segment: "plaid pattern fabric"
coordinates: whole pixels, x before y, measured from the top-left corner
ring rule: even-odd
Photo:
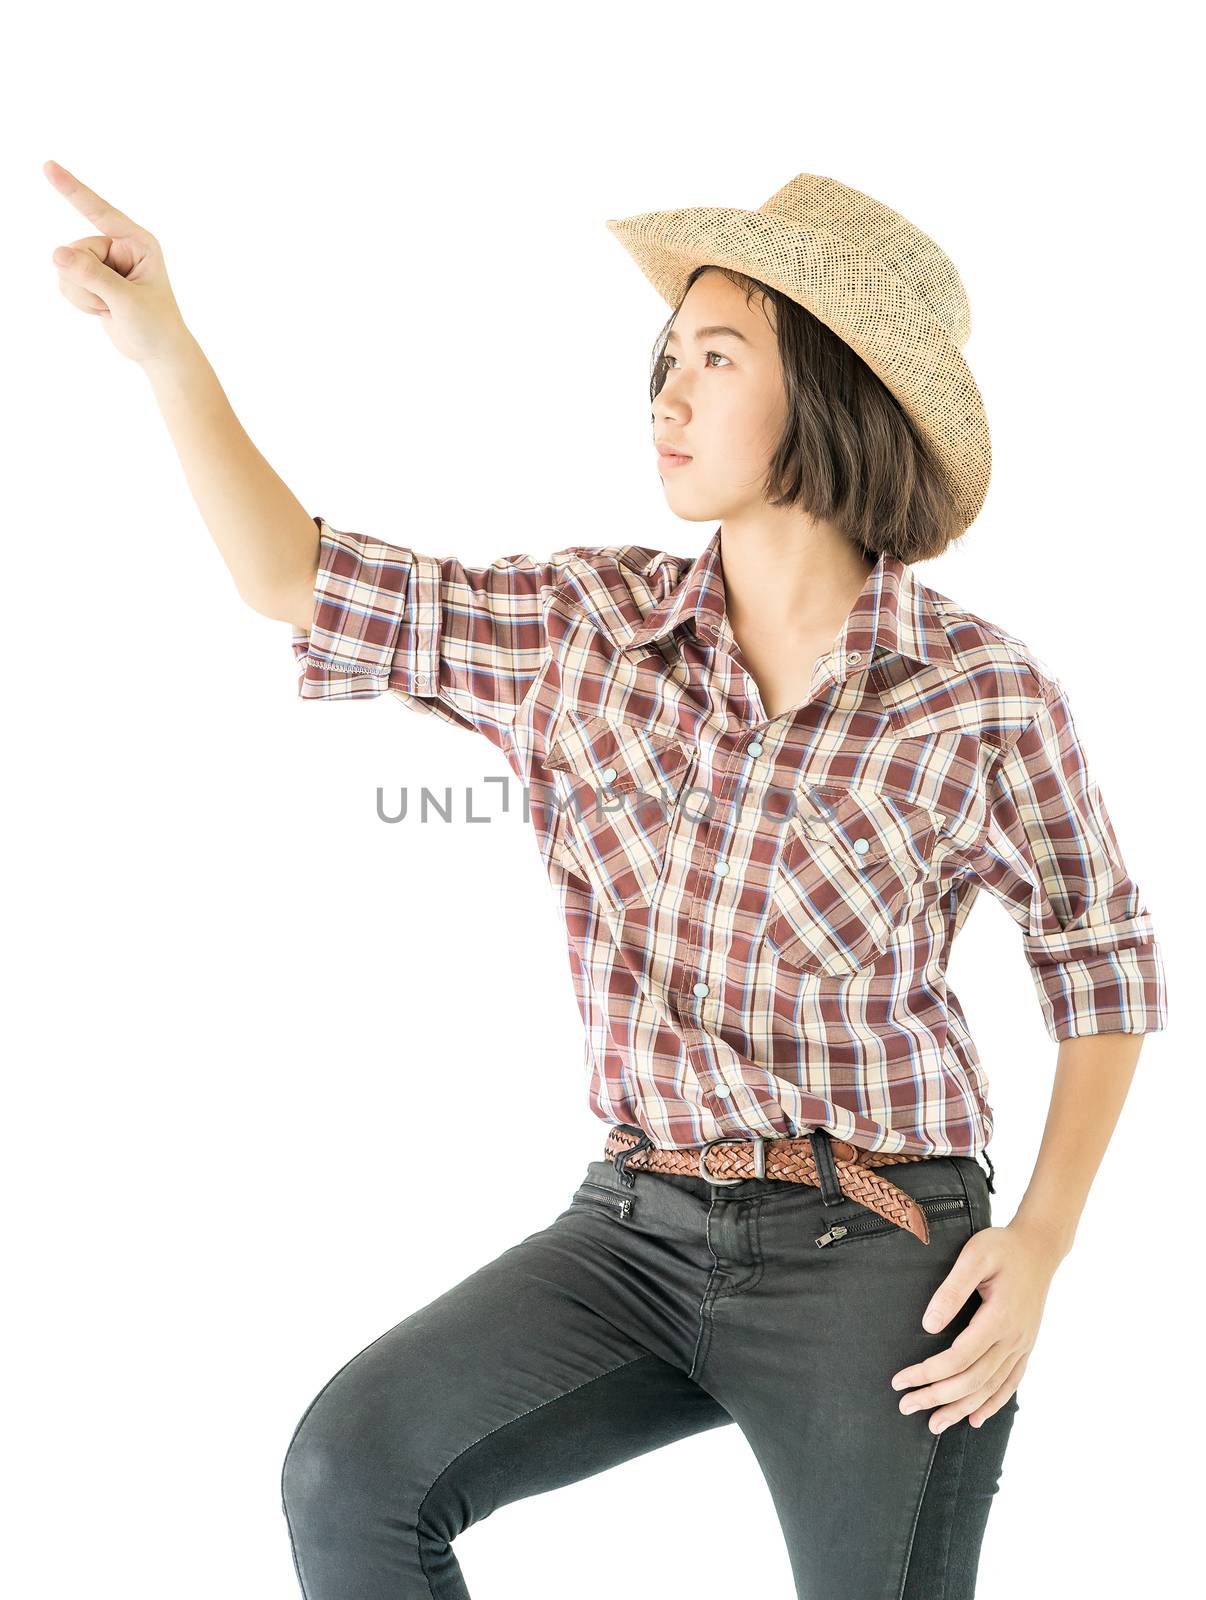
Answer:
[[[604,1122],[638,1124],[659,1147],[692,1146],[723,1135],[791,1136],[819,1126],[866,1148],[931,1155],[977,1155],[993,1133],[985,1076],[959,1001],[945,979],[948,950],[982,888],[1016,921],[1050,1038],[1165,1027],[1165,973],[1151,918],[1124,860],[1061,687],[1023,643],[918,581],[905,563],[881,556],[800,705],[770,720],[725,615],[719,527],[697,560],[633,545],[565,547],[544,561],[517,554],[476,569],[332,527],[317,516],[322,545],[311,630],[292,630],[302,698],[365,698],[388,692],[412,708],[486,735],[525,785],[535,834],[564,916],[572,977],[584,1022],[590,1107]]]

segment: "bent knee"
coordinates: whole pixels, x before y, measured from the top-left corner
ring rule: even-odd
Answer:
[[[281,1506],[294,1522],[345,1514],[352,1508],[388,1500],[395,1505],[413,1473],[408,1468],[408,1428],[378,1399],[361,1401],[348,1386],[331,1384],[319,1394],[298,1424],[286,1450],[281,1471]]]

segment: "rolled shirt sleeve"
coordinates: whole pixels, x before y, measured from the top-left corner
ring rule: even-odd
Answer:
[[[437,557],[334,527],[316,515],[320,544],[311,627],[292,629],[292,644],[299,670],[299,696],[306,699],[366,699],[389,692],[413,708],[500,741],[540,670],[547,656],[546,607],[577,546],[540,561],[526,555],[507,556],[483,567],[467,567],[454,557]]]
[[[1166,978],[1152,920],[1139,889],[1127,871],[1109,815],[1079,739],[1065,691],[1054,681],[1045,683],[1040,709],[996,760],[988,775],[986,825],[970,863],[975,877],[1006,909],[1023,930],[1024,949],[1036,986],[1047,1030],[1053,1040],[1110,1032],[1146,1033],[1164,1028],[1167,1018]]]

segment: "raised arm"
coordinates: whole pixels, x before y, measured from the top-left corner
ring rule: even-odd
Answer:
[[[97,231],[56,249],[53,256],[62,295],[81,312],[99,319],[116,350],[145,370],[199,509],[244,601],[262,614],[309,627],[319,550],[318,530],[310,515],[261,455],[240,424],[210,364],[184,322],[170,285],[161,248],[156,238],[53,161],[42,167],[49,182]]]
[[[114,347],[146,371],[193,496],[244,602],[266,617],[291,623],[302,698],[354,699],[390,692],[408,705],[505,744],[512,717],[546,662],[548,609],[554,592],[580,547],[570,546],[544,559],[517,553],[477,567],[333,526],[309,513],[261,455],[242,427],[205,355],[180,315],[156,238],[52,161],[43,167],[49,181],[99,232],[54,251],[61,293],[79,310],[100,319]]]
[[[318,533],[314,520],[254,445],[237,418],[208,360],[190,335],[171,354],[142,363],[196,503],[245,603],[264,616],[306,627],[310,626],[319,549]]]

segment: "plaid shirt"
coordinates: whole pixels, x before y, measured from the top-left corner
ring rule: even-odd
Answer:
[[[818,1126],[866,1148],[928,1155],[979,1154],[993,1133],[986,1079],[960,1003],[945,979],[948,952],[981,887],[1016,921],[1050,1038],[1157,1030],[1166,1024],[1165,974],[1149,913],[1125,863],[1062,690],[1023,643],[919,582],[904,562],[881,556],[800,705],[769,719],[726,616],[719,527],[697,560],[637,546],[568,547],[541,561],[519,554],[476,568],[333,528],[317,516],[322,543],[311,631],[292,630],[303,698],[352,699],[384,694],[490,739],[523,783],[543,861],[558,894],[585,1035],[590,1108],[605,1122],[638,1124],[659,1147],[693,1146],[718,1136],[792,1136]]]

